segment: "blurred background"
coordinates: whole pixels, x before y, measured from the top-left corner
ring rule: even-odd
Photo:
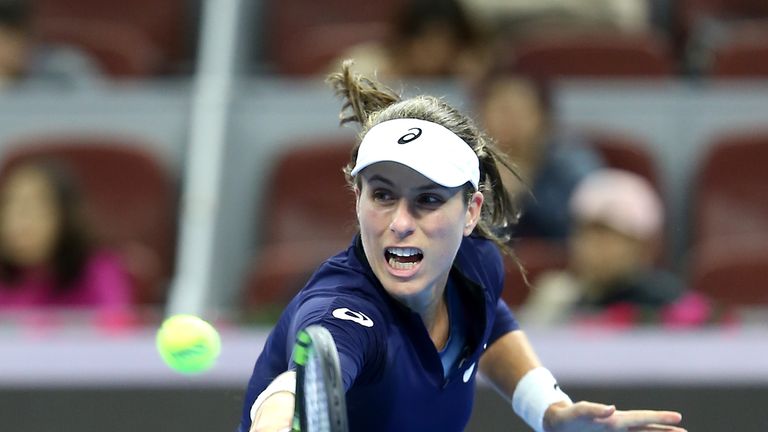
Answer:
[[[0,414],[4,430],[153,431],[235,430],[244,389],[267,332],[285,304],[324,259],[346,247],[355,231],[353,199],[341,175],[358,131],[337,125],[341,104],[322,80],[346,58],[355,59],[354,69],[375,76],[405,95],[427,93],[445,97],[481,124],[508,155],[521,176],[503,179],[522,213],[511,239],[526,277],[509,257],[504,293],[546,363],[572,397],[615,403],[620,408],[680,409],[690,431],[768,431],[768,331],[768,4],[763,0],[381,0],[374,2],[337,0],[0,0]],[[223,352],[215,368],[201,376],[182,376],[163,366],[154,348],[154,332],[164,315],[194,312],[212,321],[222,332]],[[503,401],[481,382],[470,430],[526,430]]]

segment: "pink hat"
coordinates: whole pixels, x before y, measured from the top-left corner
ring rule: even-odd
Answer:
[[[643,239],[650,238],[658,233],[663,222],[663,208],[659,196],[647,180],[631,172],[614,169],[601,169],[589,175],[579,183],[570,200],[570,207],[572,215],[578,220],[595,221],[603,223],[616,230],[636,238]]]

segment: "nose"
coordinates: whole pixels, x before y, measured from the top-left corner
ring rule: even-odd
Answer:
[[[391,231],[401,239],[406,237],[414,232],[415,220],[407,202],[405,199],[401,199],[393,210],[391,222],[389,227]]]

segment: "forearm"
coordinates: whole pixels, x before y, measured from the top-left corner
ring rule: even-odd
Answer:
[[[535,368],[541,366],[540,362],[526,336],[520,329],[506,334],[494,342],[484,353],[480,361],[480,370],[483,374],[492,384],[500,394],[511,401],[517,384],[526,373]]]
[[[549,371],[542,366],[526,336],[522,331],[517,330],[506,334],[497,340],[486,352],[481,359],[480,366],[482,372],[502,395],[510,401],[515,412],[537,432],[545,431],[545,425],[549,423],[546,418],[550,410],[556,406],[566,407],[571,405],[571,399],[560,390],[555,379]]]

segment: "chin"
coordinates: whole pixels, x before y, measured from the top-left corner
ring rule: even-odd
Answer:
[[[387,293],[393,297],[407,304],[420,304],[433,295],[432,289],[434,285],[434,281],[426,281],[422,278],[414,279],[406,281],[398,281],[388,277],[382,284]]]

